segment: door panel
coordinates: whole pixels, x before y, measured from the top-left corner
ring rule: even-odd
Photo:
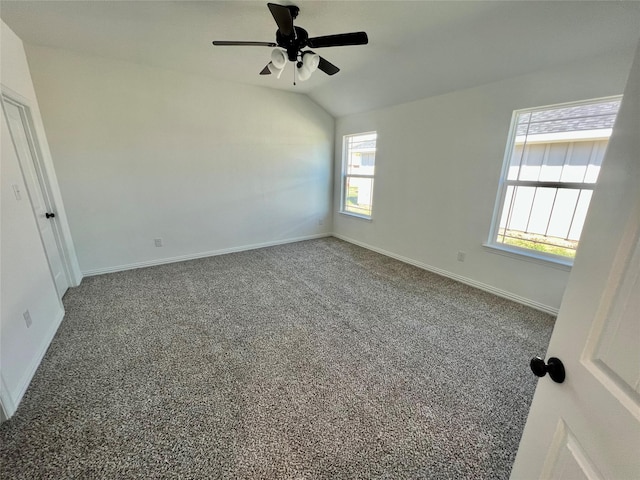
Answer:
[[[545,464],[542,471],[541,478],[563,478],[579,480],[599,480],[603,478],[589,459],[583,448],[576,438],[563,421],[559,421],[552,442]]]
[[[640,382],[640,323],[637,318],[640,313],[640,277],[638,269],[634,269],[640,262],[638,245],[635,254],[630,261],[616,298],[607,315],[608,319],[601,332],[593,331],[592,336],[592,343],[597,343],[597,348],[593,355],[586,351],[586,357],[591,357],[594,364],[613,382],[620,384],[621,388],[628,393],[629,399],[638,408],[640,404],[640,396],[638,390]]]
[[[46,196],[42,178],[38,175],[37,160],[32,141],[31,134],[25,113],[22,107],[5,98],[3,104],[9,128],[19,161],[34,213],[39,231],[59,297],[62,298],[69,285],[55,232],[53,226],[54,218],[47,218],[46,214],[50,208]]]

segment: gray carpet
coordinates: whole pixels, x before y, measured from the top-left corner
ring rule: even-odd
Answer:
[[[80,287],[70,290],[64,298],[67,314],[15,416],[0,427],[0,478],[119,478],[322,479],[508,478],[536,383],[527,365],[530,357],[546,350],[553,323],[553,317],[333,238],[328,238],[156,267],[86,278]]]

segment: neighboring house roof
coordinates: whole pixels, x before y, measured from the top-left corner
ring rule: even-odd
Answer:
[[[518,121],[517,135],[531,135],[575,131],[608,129],[612,128],[620,105],[620,100],[614,101],[547,110],[521,114]]]
[[[356,151],[364,151],[362,150],[370,151],[375,150],[376,146],[376,141],[374,140],[370,140],[372,141],[355,141],[350,144],[350,146],[351,150]]]

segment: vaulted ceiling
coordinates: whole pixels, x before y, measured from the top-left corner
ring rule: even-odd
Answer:
[[[1,0],[0,16],[26,43],[64,49],[203,75],[226,81],[239,82],[306,94],[336,117],[427,97],[527,73],[596,55],[632,50],[640,37],[640,2],[546,2],[518,1],[506,2],[472,1],[281,1],[281,5],[296,4],[301,10],[294,24],[304,27],[313,36],[364,30],[369,34],[369,45],[327,48],[317,52],[342,69],[337,75],[330,77],[318,71],[307,81],[293,85],[293,68],[288,65],[281,78],[257,75],[269,60],[271,49],[264,47],[213,47],[211,40],[240,40],[275,41],[276,25],[264,1],[9,1]]]

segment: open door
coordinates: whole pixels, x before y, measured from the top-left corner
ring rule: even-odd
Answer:
[[[635,57],[614,130],[610,141],[572,271],[548,350],[548,356],[561,359],[567,377],[559,384],[547,375],[540,378],[512,472],[512,479],[554,478],[569,479],[640,479],[640,44]]]

